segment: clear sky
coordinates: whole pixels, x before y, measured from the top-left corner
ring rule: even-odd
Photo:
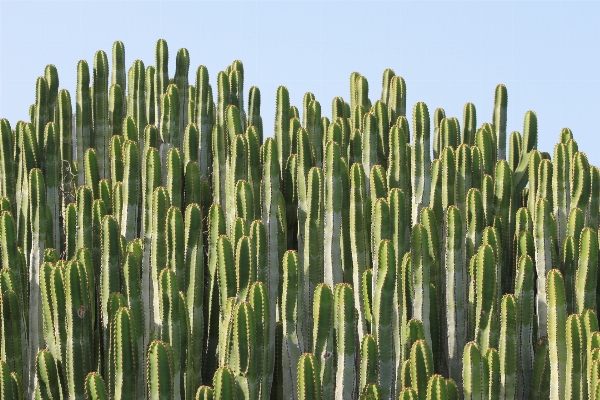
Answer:
[[[562,127],[571,127],[581,150],[586,152],[591,163],[600,166],[600,124],[596,121],[600,115],[600,2],[333,2],[100,2],[82,1],[52,2],[0,1],[0,117],[8,118],[13,126],[19,119],[28,120],[28,107],[35,101],[35,81],[49,63],[57,65],[61,88],[68,88],[74,100],[77,60],[87,59],[91,66],[95,50],[103,49],[110,56],[113,41],[120,40],[125,43],[127,68],[136,59],[142,59],[146,66],[154,64],[154,46],[158,38],[167,39],[170,54],[169,73],[174,74],[174,57],[179,48],[186,47],[190,54],[190,84],[199,65],[207,65],[214,89],[217,73],[236,59],[243,60],[245,72],[245,93],[254,84],[261,89],[264,133],[272,135],[276,88],[280,85],[288,86],[292,104],[300,108],[304,92],[311,91],[322,104],[323,115],[330,116],[332,98],[340,95],[348,101],[350,73],[356,70],[369,79],[371,100],[379,99],[383,69],[391,68],[407,82],[407,111],[418,101],[425,101],[432,115],[435,108],[444,107],[447,116],[462,118],[463,104],[471,101],[477,106],[477,123],[491,122],[494,88],[500,82],[508,87],[508,132],[522,129],[526,110],[536,110],[539,126],[538,149],[551,152]]]

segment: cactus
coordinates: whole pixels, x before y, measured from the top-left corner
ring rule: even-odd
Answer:
[[[586,309],[595,309],[596,303],[597,268],[593,267],[597,265],[598,261],[598,244],[597,233],[590,228],[586,228],[581,232],[579,261],[575,281],[575,292],[577,307],[577,312],[581,314]]]
[[[491,122],[477,125],[475,105],[464,104],[462,124],[439,107],[431,118],[424,102],[414,105],[412,135],[406,115],[406,82],[389,68],[383,72],[381,95],[370,101],[368,79],[355,71],[350,75],[350,99],[333,98],[330,118],[323,115],[313,92],[306,92],[299,107],[292,106],[287,88],[277,88],[274,138],[264,138],[260,89],[252,86],[245,104],[243,63],[237,59],[218,74],[215,102],[206,66],[198,66],[193,86],[189,81],[190,54],[184,47],[177,52],[174,76],[169,76],[167,42],[156,42],[154,67],[135,59],[126,76],[124,44],[113,43],[110,83],[107,53],[96,51],[91,69],[85,60],[78,63],[75,105],[59,83],[57,67],[48,64],[36,82],[35,102],[29,109],[29,122],[0,120],[0,376],[3,398],[254,398],[466,399],[591,398],[600,397],[600,338],[596,313],[600,305],[597,279],[600,170],[589,163],[568,128],[562,129],[552,155],[537,150],[537,114],[527,111],[522,131],[506,135],[507,88],[497,85]]]
[[[423,323],[424,329],[424,333],[427,343],[432,343],[429,313],[430,315],[430,288],[429,284],[430,278],[430,272],[433,261],[428,248],[427,233],[423,225],[418,224],[413,227],[411,241],[412,247],[411,251],[412,267],[412,315]]]
[[[355,332],[356,328],[356,323],[353,303],[354,303],[352,288],[349,284],[341,283],[334,288],[334,326],[336,342],[336,354],[335,393],[335,398],[348,398],[354,396],[356,388],[355,363],[357,343]]]
[[[467,314],[464,306],[466,302],[466,294],[467,272],[464,267],[465,257],[463,242],[463,221],[458,207],[452,206],[447,209],[444,238],[445,242],[443,246],[445,250],[445,298],[447,343],[448,370],[450,375],[455,381],[460,382],[461,351],[466,343],[467,335]]]
[[[413,225],[417,223],[420,210],[424,205],[429,203],[430,178],[430,142],[429,113],[427,107],[424,103],[417,103],[414,108],[413,113],[414,136],[413,143],[411,147],[411,182],[413,198],[412,207],[412,217]]]
[[[305,353],[300,356],[298,364],[298,369],[297,373],[298,379],[297,387],[298,385],[297,398],[302,400],[313,399],[321,399],[321,390],[318,371],[317,372],[318,366],[315,356],[310,353]]]
[[[562,276],[558,270],[552,270],[548,272],[547,280],[548,314],[548,337],[550,360],[550,398],[564,398],[565,394],[565,386],[566,380],[560,379],[566,375],[566,342],[564,326],[566,325],[566,305],[563,280]]]
[[[556,255],[553,251],[553,239],[550,218],[550,205],[546,199],[539,199],[537,203],[536,210],[535,239],[537,282],[536,308],[538,317],[538,337],[546,336],[547,332],[547,328],[546,317],[547,313],[546,286],[546,276],[549,271],[553,269]]]
[[[427,387],[429,380],[433,374],[433,362],[431,350],[426,341],[418,340],[412,345],[410,353],[410,377],[413,388],[414,388],[419,399],[427,399]]]
[[[155,400],[166,398],[173,398],[174,393],[173,380],[173,370],[174,366],[172,358],[172,351],[168,343],[156,340],[149,344],[147,359],[147,370],[146,374],[147,378],[148,395],[148,399]]]
[[[392,245],[390,241],[386,240],[382,240],[379,245],[378,254],[378,272],[376,281],[373,292],[373,331],[380,351],[379,362],[379,384],[381,388],[383,396],[388,396],[395,397],[396,367],[396,363],[395,356],[396,354],[393,325],[393,313],[389,312],[388,305],[394,303],[396,268],[396,262]],[[392,305],[392,309],[396,308]]]
[[[582,367],[585,365],[583,355],[585,344],[583,343],[584,333],[580,316],[576,314],[572,314],[567,317],[566,324],[566,367],[564,384],[565,390],[565,399],[581,398],[584,394],[584,388],[585,382],[583,378],[584,374]]]
[[[95,372],[92,372],[86,376],[85,385],[86,398],[92,400],[101,400],[108,399],[108,396],[103,379],[101,375]]]
[[[284,394],[287,398],[293,398],[297,390],[295,387],[297,381],[296,368],[300,356],[303,352],[303,340],[301,328],[302,326],[302,315],[299,309],[302,301],[301,281],[301,277],[298,263],[298,254],[294,251],[288,251],[284,254],[283,263],[283,278],[282,305],[281,309],[283,326],[283,350],[282,359],[284,372],[283,376]]]

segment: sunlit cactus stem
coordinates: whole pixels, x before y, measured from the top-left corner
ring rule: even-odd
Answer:
[[[460,367],[462,363],[462,351],[467,340],[467,311],[465,306],[467,298],[466,286],[467,282],[467,272],[465,268],[465,257],[463,243],[463,222],[459,209],[452,205],[447,211],[444,237],[445,241],[443,248],[445,249],[445,278],[446,320],[445,324],[447,335],[447,341],[446,348],[448,360],[448,372],[455,381],[461,383]]]
[[[30,226],[32,238],[31,241],[31,250],[29,256],[29,309],[28,324],[30,331],[28,340],[29,354],[27,368],[29,375],[27,393],[33,393],[36,381],[35,370],[35,358],[39,350],[43,348],[43,331],[41,315],[42,315],[40,296],[39,270],[43,260],[44,251],[46,247],[46,189],[43,176],[41,170],[37,169],[32,169],[29,175],[29,192]]]
[[[298,389],[297,396],[298,400],[321,399],[321,388],[318,371],[318,364],[314,355],[310,353],[305,353],[299,358],[297,375],[298,377]]]
[[[413,134],[414,136],[411,148],[411,179],[413,199],[412,206],[412,216],[413,224],[417,224],[420,211],[423,206],[429,204],[430,178],[430,125],[429,113],[426,105],[422,102],[416,104],[413,111]]]
[[[137,143],[133,141],[126,141],[123,148],[124,158],[123,204],[123,208],[121,214],[121,219],[120,223],[121,229],[121,233],[129,242],[138,236],[139,224],[139,200],[140,196],[139,167],[139,147]]]
[[[336,341],[336,355],[335,394],[336,398],[349,398],[354,396],[356,389],[356,375],[355,366],[356,351],[358,343],[356,336],[356,322],[355,318],[353,292],[352,287],[346,283],[337,284],[334,290],[334,326]]]
[[[150,400],[174,399],[173,368],[174,368],[171,348],[169,344],[161,341],[156,340],[150,343],[148,350],[147,360],[147,398]]]

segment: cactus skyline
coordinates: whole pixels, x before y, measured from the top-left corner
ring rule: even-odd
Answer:
[[[166,40],[156,41],[154,65],[128,60],[123,42],[115,41],[110,52],[97,51],[92,62],[77,63],[77,89],[72,95],[60,86],[57,68],[49,64],[35,83],[36,93],[28,122],[0,120],[0,382],[4,397],[129,399],[416,398],[425,400],[463,398],[558,399],[600,395],[599,275],[600,169],[591,165],[568,127],[559,132],[553,154],[537,150],[538,124],[535,111],[525,112],[522,131],[506,132],[508,88],[500,83],[494,90],[492,117],[488,121],[471,102],[464,105],[463,115],[454,117],[423,102],[406,105],[410,85],[390,68],[383,71],[381,90],[356,71],[349,76],[350,97],[332,99],[330,116],[314,93],[306,92],[301,104],[292,105],[287,87],[277,88],[272,138],[261,118],[261,89],[245,86],[245,67],[238,59],[218,73],[214,89],[206,66],[191,66],[187,49],[170,52]],[[176,58],[175,70],[169,70],[169,58]]]

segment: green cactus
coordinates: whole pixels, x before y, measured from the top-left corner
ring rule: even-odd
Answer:
[[[537,280],[536,307],[538,319],[538,337],[546,336],[547,332],[547,328],[546,317],[547,313],[546,284],[546,276],[549,271],[554,268],[556,256],[554,250],[552,230],[550,218],[551,218],[551,212],[549,202],[542,198],[538,200],[536,208],[536,223],[534,228],[536,257]]]
[[[153,400],[158,400],[174,398],[173,370],[174,366],[172,352],[170,344],[157,340],[150,343],[147,353],[147,398]]]
[[[159,279],[160,319],[159,327],[157,335],[161,340],[170,345],[171,359],[171,373],[173,385],[173,393],[177,399],[182,396],[181,389],[181,384],[182,374],[181,370],[182,344],[182,328],[180,309],[179,293],[177,279],[174,271],[168,268],[164,268],[160,273]]]
[[[318,371],[318,364],[314,355],[310,353],[306,353],[301,355],[299,359],[297,372],[298,380],[297,387],[298,385],[297,398],[301,400],[316,399],[321,399],[321,388]]]
[[[577,312],[581,314],[586,309],[594,309],[596,305],[597,267],[598,261],[598,240],[596,231],[590,228],[584,228],[581,233],[579,252],[579,261],[575,279],[575,294],[577,306]]]
[[[95,372],[92,372],[87,375],[85,382],[86,399],[93,400],[103,400],[109,398],[105,386],[104,381],[101,375]]]
[[[371,335],[364,335],[361,345],[360,364],[360,374],[359,391],[363,392],[368,384],[376,384],[379,380],[378,368],[379,366],[379,354],[376,339]]]
[[[292,399],[297,391],[295,387],[297,381],[296,368],[300,356],[303,352],[302,321],[302,314],[300,311],[300,306],[302,302],[301,275],[299,269],[299,262],[297,252],[293,251],[288,251],[284,254],[283,261],[283,285],[282,296],[281,317],[283,324],[283,355],[282,353],[284,396]]]
[[[27,345],[22,339],[23,326],[22,321],[22,313],[20,309],[19,299],[15,291],[8,289],[4,289],[2,295],[0,302],[1,313],[0,316],[0,324],[2,332],[2,341],[0,349],[1,358],[7,363],[10,370],[17,373],[20,376],[23,372],[23,355],[25,354],[23,346]]]
[[[428,343],[432,343],[430,323],[430,288],[429,284],[430,280],[430,272],[433,262],[429,250],[429,244],[427,238],[427,231],[423,225],[418,224],[413,227],[411,241],[412,277],[412,316],[423,323],[425,337]]]
[[[31,230],[31,247],[29,261],[28,265],[29,269],[29,305],[28,326],[30,330],[29,339],[29,358],[27,363],[29,372],[28,393],[33,393],[35,382],[35,377],[33,370],[35,363],[35,357],[38,351],[43,348],[43,344],[42,331],[43,333],[41,314],[39,271],[43,260],[43,256],[46,245],[46,219],[45,215],[46,199],[46,190],[42,173],[40,169],[32,169],[29,175],[29,204],[30,226],[27,228]]]
[[[414,135],[413,144],[411,147],[411,182],[413,198],[412,207],[412,217],[413,225],[417,223],[420,210],[423,206],[429,203],[430,178],[430,142],[429,113],[427,107],[424,103],[420,102],[415,105],[413,112],[413,125]]]
[[[583,356],[585,344],[583,335],[584,333],[580,316],[576,314],[572,314],[567,317],[566,322],[566,366],[564,386],[565,388],[565,399],[572,399],[584,397],[584,372],[582,368],[585,365]]]
[[[392,76],[389,81],[388,88],[389,86],[387,100],[381,99],[388,104],[388,113],[390,121],[395,121],[398,117],[406,115],[406,85],[405,81],[402,77],[398,76]]]
[[[475,289],[476,295],[475,318],[475,340],[478,344],[481,351],[487,352],[488,348],[493,347],[492,341],[493,329],[493,308],[496,302],[495,298],[496,274],[495,268],[494,253],[491,246],[487,245],[481,245],[476,255],[475,268]]]
[[[390,312],[389,305],[392,304],[392,311],[395,307],[394,302],[396,287],[396,263],[393,246],[389,240],[381,240],[378,249],[378,257],[376,281],[374,282],[373,297],[373,331],[377,342],[377,346],[380,350],[379,359],[379,383],[384,397],[396,397],[396,391],[395,386],[396,380],[396,363],[395,356],[396,354],[393,325],[393,312]]]
[[[62,395],[62,390],[60,377],[56,362],[50,351],[45,349],[39,351],[36,358],[35,372],[37,377],[37,385],[35,390],[36,398],[45,399],[60,399]]]
[[[335,398],[349,398],[354,396],[357,387],[355,371],[357,340],[355,332],[356,330],[356,319],[355,319],[353,291],[351,286],[344,283],[339,283],[334,290],[334,324],[336,351]]]
[[[561,273],[557,270],[549,270],[546,282],[547,287],[548,323],[548,335],[550,366],[550,398],[556,399],[565,397],[565,385],[567,380],[560,377],[566,377],[567,354],[566,335],[565,329],[566,323],[566,303],[564,285]]]
[[[413,388],[414,388],[419,399],[427,399],[427,387],[429,380],[433,374],[433,356],[430,347],[426,341],[422,340],[417,340],[412,346],[410,352],[410,378]]]
[[[255,322],[253,310],[249,303],[245,302],[241,302],[236,305],[231,318],[232,319],[227,347],[227,364],[235,377],[237,390],[237,398],[246,399],[253,399],[257,398],[258,392],[257,378],[258,374],[256,358],[256,343]]]
[[[445,265],[445,278],[446,320],[445,325],[447,333],[447,344],[446,344],[449,374],[455,381],[460,382],[461,352],[467,342],[467,313],[465,307],[467,296],[466,290],[467,278],[467,272],[464,267],[465,254],[463,244],[463,221],[459,209],[455,206],[451,206],[447,209],[444,233]]]
[[[515,188],[515,192],[519,192],[527,185],[527,172],[531,154],[533,154],[537,146],[537,117],[534,111],[529,111],[525,113],[520,160],[514,176]],[[530,180],[530,184],[535,183]]]

